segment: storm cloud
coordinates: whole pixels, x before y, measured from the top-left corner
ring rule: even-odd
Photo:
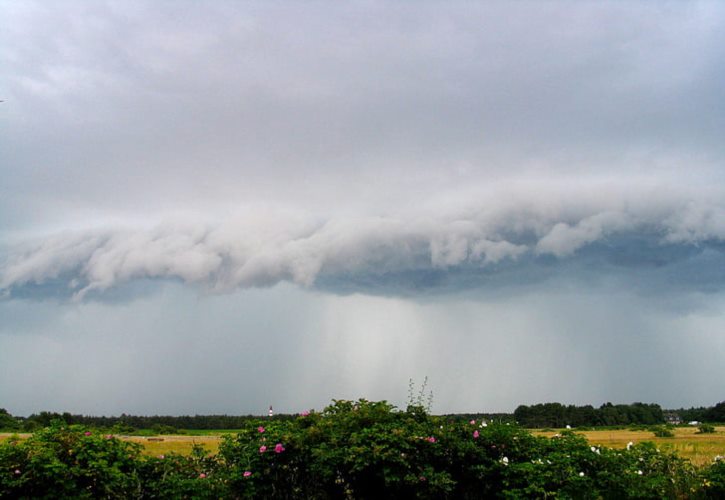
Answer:
[[[364,285],[386,280],[414,286],[421,291],[436,284],[424,278],[440,273],[452,276],[445,284],[456,288],[456,278],[467,278],[467,286],[489,286],[496,286],[496,274],[523,268],[533,281],[540,274],[530,268],[559,264],[561,269],[585,258],[594,268],[589,273],[615,268],[654,267],[665,273],[673,266],[709,255],[706,269],[695,280],[684,280],[683,286],[721,289],[725,259],[725,198],[718,190],[708,199],[693,200],[681,193],[649,194],[612,188],[605,193],[602,186],[580,186],[576,192],[565,192],[540,183],[536,192],[510,189],[490,193],[468,203],[465,210],[441,212],[423,210],[406,216],[343,217],[322,219],[296,214],[254,212],[216,223],[163,223],[148,229],[96,230],[60,234],[9,249],[0,268],[0,288],[9,296],[17,289],[54,282],[78,299],[93,291],[102,291],[134,279],[165,278],[196,284],[212,292],[227,292],[239,287],[267,287],[285,280],[308,288],[318,283],[336,283],[350,291],[372,291]]]
[[[400,399],[391,389],[428,375],[438,394],[438,411],[511,409],[515,404],[555,399],[565,402],[653,400],[673,405],[710,404],[723,398],[711,381],[725,376],[713,353],[721,352],[725,274],[725,7],[713,2],[489,2],[347,3],[82,1],[6,1],[0,11],[0,404],[12,411],[172,412],[263,411],[270,402],[289,409],[322,404],[334,396]],[[482,382],[476,396],[459,390],[473,378]],[[154,372],[151,353],[164,351],[163,370]],[[29,391],[12,383],[13,373],[22,373]],[[513,365],[518,373],[499,383]],[[55,383],[71,378],[72,388]]]

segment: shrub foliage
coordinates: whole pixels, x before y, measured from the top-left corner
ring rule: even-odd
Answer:
[[[386,402],[336,401],[321,412],[301,415],[293,420],[270,420],[251,422],[239,434],[227,436],[214,456],[198,446],[190,456],[174,455],[155,457],[142,456],[140,446],[58,421],[25,440],[12,439],[0,444],[0,498],[453,498],[722,498],[725,491],[725,462],[718,461],[700,471],[675,455],[658,451],[652,443],[643,443],[621,450],[591,447],[583,437],[567,430],[555,438],[536,437],[515,425],[457,421],[429,415],[421,405],[412,405],[402,412]]]

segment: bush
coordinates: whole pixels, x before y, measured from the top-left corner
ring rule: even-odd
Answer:
[[[217,455],[211,455],[197,445],[189,456],[172,455],[153,457],[140,455],[140,446],[59,422],[23,441],[15,439],[0,444],[0,498],[422,498],[529,498],[533,497],[586,498],[722,498],[725,487],[725,463],[718,461],[699,472],[688,462],[644,442],[624,450],[591,447],[583,436],[568,430],[554,438],[536,437],[515,425],[450,420],[428,415],[424,407],[413,405],[403,412],[385,402],[335,401],[323,411],[287,420],[254,420],[238,434],[226,436]]]
[[[655,437],[665,438],[669,438],[674,437],[674,433],[669,427],[663,426],[654,426],[649,429],[654,433]]]
[[[712,465],[703,471],[704,486],[703,490],[705,498],[720,499],[725,498],[725,457],[718,456]]]
[[[219,450],[223,461],[231,466],[232,490],[246,497],[267,497],[274,493],[284,497],[344,498],[485,498],[502,496],[511,498],[557,496],[579,498],[662,498],[684,496],[697,483],[697,473],[691,465],[672,454],[661,453],[651,444],[642,444],[627,450],[611,450],[589,446],[586,439],[569,431],[554,439],[535,437],[514,425],[489,425],[485,427],[471,423],[450,422],[425,414],[418,406],[399,413],[385,403],[339,401],[321,413],[299,419],[290,426],[269,425],[228,438]],[[284,443],[284,455],[270,453],[272,443]]]
[[[98,435],[79,427],[69,427],[62,421],[55,421],[47,428],[37,432],[25,441],[14,440],[0,447],[0,497],[18,498],[54,498],[87,497],[126,498],[138,490],[139,484],[136,471],[141,446],[137,444],[125,442],[112,437]]]
[[[209,455],[207,451],[200,445],[195,445],[190,456],[183,456],[176,454],[163,455],[158,457],[145,457],[139,463],[138,475],[141,482],[140,497],[145,498],[175,498],[214,499],[234,497],[228,485],[224,469],[221,465],[217,457]]]
[[[0,408],[0,431],[18,431],[21,427],[20,422],[7,412],[4,408]]]
[[[698,426],[698,429],[697,434],[710,434],[715,433],[715,429],[716,430],[714,426],[709,424],[702,424]]]
[[[174,427],[169,425],[159,424],[154,424],[151,429],[151,432],[158,435],[166,435],[177,434],[178,430]]]

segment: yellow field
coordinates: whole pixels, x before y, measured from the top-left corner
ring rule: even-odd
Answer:
[[[652,432],[646,431],[612,430],[603,430],[583,431],[579,433],[585,436],[592,445],[600,445],[612,448],[624,448],[629,442],[638,443],[646,441],[654,442],[662,451],[674,451],[680,456],[688,459],[697,465],[710,464],[716,455],[725,456],[725,427],[716,427],[716,434],[696,434],[698,428],[692,427],[678,427],[673,429],[675,437],[671,438],[655,438]],[[532,431],[534,435],[553,436],[557,431],[547,432]]]
[[[718,455],[725,456],[725,427],[716,427],[717,432],[713,434],[696,434],[697,428],[673,428],[675,438],[655,438],[652,432],[644,431],[614,430],[597,430],[580,432],[592,445],[616,448],[624,448],[629,442],[638,443],[646,441],[654,442],[662,451],[674,451],[680,456],[688,459],[697,465],[711,463],[714,457]],[[217,434],[200,436],[178,435],[166,435],[154,437],[122,436],[122,439],[142,444],[146,455],[156,456],[171,453],[189,454],[194,444],[199,444],[205,447],[209,453],[216,453],[221,441],[221,435]],[[551,437],[558,431],[543,432],[533,431],[534,435],[546,436]],[[0,434],[0,441],[8,438],[12,434]],[[29,434],[19,434],[24,438]]]
[[[149,437],[133,436],[116,436],[126,441],[142,444],[146,455],[156,456],[170,453],[189,454],[195,444],[201,445],[211,453],[217,453],[221,439],[220,435],[197,436],[179,435],[164,435],[162,436]],[[13,434],[7,433],[0,433],[0,442],[9,438]],[[15,434],[15,435],[22,439],[30,438],[30,434],[24,433]]]
[[[142,437],[134,436],[124,437],[125,440],[142,444],[144,447],[144,453],[148,455],[155,456],[171,453],[186,454],[190,453],[195,443],[201,445],[210,453],[217,453],[222,437],[218,435],[200,436],[172,435],[165,435],[156,437]]]

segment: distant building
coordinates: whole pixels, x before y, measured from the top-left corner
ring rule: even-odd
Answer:
[[[271,416],[272,418],[273,414],[274,414],[272,405],[270,405],[268,414],[270,418]]]
[[[678,425],[682,423],[682,420],[679,414],[674,412],[666,412],[663,414],[665,421],[665,423],[674,425]]]

